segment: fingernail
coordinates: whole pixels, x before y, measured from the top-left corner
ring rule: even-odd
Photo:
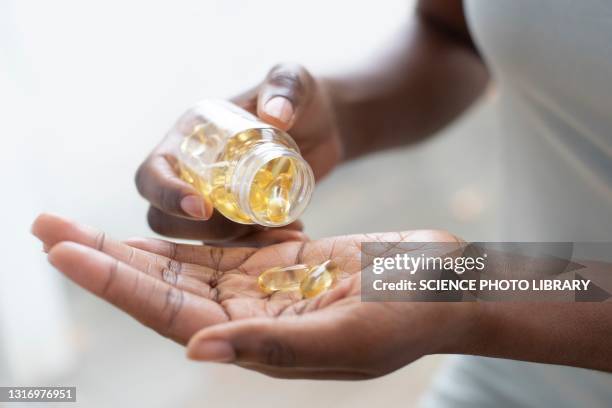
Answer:
[[[290,123],[294,113],[293,108],[291,102],[287,98],[280,96],[275,96],[266,102],[262,110],[268,115],[275,118],[284,123]]]
[[[206,213],[203,200],[201,197],[194,195],[188,195],[182,199],[180,204],[183,211],[189,215],[195,218],[202,219],[206,217]]]
[[[233,347],[228,342],[221,340],[216,340],[204,339],[198,341],[189,347],[187,355],[189,359],[216,362],[230,362],[235,360],[235,353]]]

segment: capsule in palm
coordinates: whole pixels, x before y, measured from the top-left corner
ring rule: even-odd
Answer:
[[[306,277],[301,281],[300,290],[304,298],[312,298],[329,289],[332,285],[337,277],[339,270],[336,264],[333,261],[329,260],[310,269]]]
[[[275,267],[267,270],[260,274],[258,278],[258,285],[262,291],[268,294],[276,292],[287,292],[300,290],[300,285],[307,276],[311,268],[310,266],[301,264],[284,267]]]

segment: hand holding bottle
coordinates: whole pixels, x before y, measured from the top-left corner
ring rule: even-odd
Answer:
[[[150,155],[137,171],[136,182],[139,192],[152,204],[147,218],[153,230],[163,235],[217,242],[226,240],[266,243],[305,239],[299,223],[293,223],[281,229],[266,230],[258,227],[238,224],[230,221],[213,210],[212,202],[203,198],[194,187],[179,178],[176,171],[177,163],[175,152],[177,142],[171,132]],[[341,158],[341,145],[331,107],[324,84],[316,81],[300,66],[280,65],[272,69],[263,83],[254,89],[234,99],[235,103],[258,116],[265,121],[282,130],[288,130],[300,149],[302,155],[310,165],[317,179],[326,174]]]

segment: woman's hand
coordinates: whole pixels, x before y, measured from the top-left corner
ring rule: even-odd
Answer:
[[[192,359],[232,363],[270,375],[289,378],[314,378],[361,379],[379,376],[394,370],[426,354],[453,351],[452,345],[463,338],[471,308],[470,304],[400,303],[360,302],[360,242],[365,241],[455,241],[451,234],[433,231],[345,236],[309,242],[289,242],[263,248],[229,248],[179,244],[153,239],[136,239],[124,243],[113,240],[102,232],[52,215],[41,215],[33,225],[33,233],[44,242],[51,263],[76,283],[113,304],[161,334],[188,346],[188,354]],[[298,293],[276,293],[266,296],[257,286],[257,276],[268,268],[302,263],[317,264],[331,258],[343,272],[334,288],[312,299],[302,299]]]
[[[302,239],[301,224],[295,223],[288,227],[263,232],[262,228],[233,223],[217,213],[213,213],[212,204],[203,199],[193,187],[179,178],[175,170],[175,159],[172,155],[173,142],[166,137],[138,169],[136,176],[136,184],[141,195],[151,203],[148,215],[149,224],[154,231],[167,236],[202,240],[207,242],[232,241],[263,244]],[[294,65],[277,65],[268,74],[264,81],[255,88],[233,99],[234,102],[269,123],[289,132],[298,145],[304,158],[309,162],[317,179],[323,177],[340,161],[342,148],[333,111],[324,83],[315,80],[304,68]]]

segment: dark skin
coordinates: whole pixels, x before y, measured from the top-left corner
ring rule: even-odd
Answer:
[[[49,261],[77,284],[108,301],[161,334],[181,344],[190,344],[189,357],[220,362],[231,362],[272,376],[292,378],[361,379],[379,376],[399,368],[424,354],[443,352],[449,340],[436,334],[443,327],[447,335],[464,330],[463,323],[472,305],[467,304],[458,306],[400,303],[362,303],[360,296],[360,242],[367,240],[410,241],[439,241],[456,240],[450,234],[440,231],[420,231],[336,237],[314,241],[291,241],[261,248],[237,247],[232,248],[179,244],[153,239],[139,239],[119,243],[98,230],[46,213],[35,221],[32,232],[49,248]],[[257,276],[266,269],[300,263],[316,264],[332,258],[344,272],[333,289],[313,299],[303,299],[297,292],[265,294],[256,285]],[[233,346],[221,340],[220,335],[232,337]],[[313,333],[322,340],[313,343]],[[352,332],[359,332],[360,336],[346,336]],[[202,349],[202,338],[209,343]]]
[[[188,356],[198,360],[232,363],[278,378],[361,379],[381,376],[430,353],[459,353],[484,355],[583,367],[612,371],[612,327],[609,304],[555,304],[417,303],[363,303],[359,298],[360,246],[361,241],[456,242],[458,238],[445,231],[415,231],[339,237],[308,241],[298,223],[287,228],[268,230],[233,224],[214,213],[211,204],[203,200],[184,205],[183,199],[197,193],[176,176],[167,141],[156,148],[138,171],[137,182],[140,193],[150,201],[149,221],[153,230],[169,236],[197,239],[225,246],[175,244],[167,241],[140,239],[121,244],[95,230],[49,214],[36,219],[32,232],[42,240],[49,253],[49,261],[73,281],[120,308],[163,335],[188,346]],[[261,85],[236,98],[236,102],[278,127],[289,130],[319,179],[341,162],[375,151],[418,142],[438,131],[466,110],[488,85],[488,74],[467,29],[461,1],[421,0],[409,27],[384,58],[377,58],[374,65],[342,78],[315,78],[301,67],[282,65],[275,67]],[[264,295],[256,286],[256,276],[267,268],[303,262],[316,263],[331,258],[345,271],[333,289],[313,299],[302,299],[295,294]]]

